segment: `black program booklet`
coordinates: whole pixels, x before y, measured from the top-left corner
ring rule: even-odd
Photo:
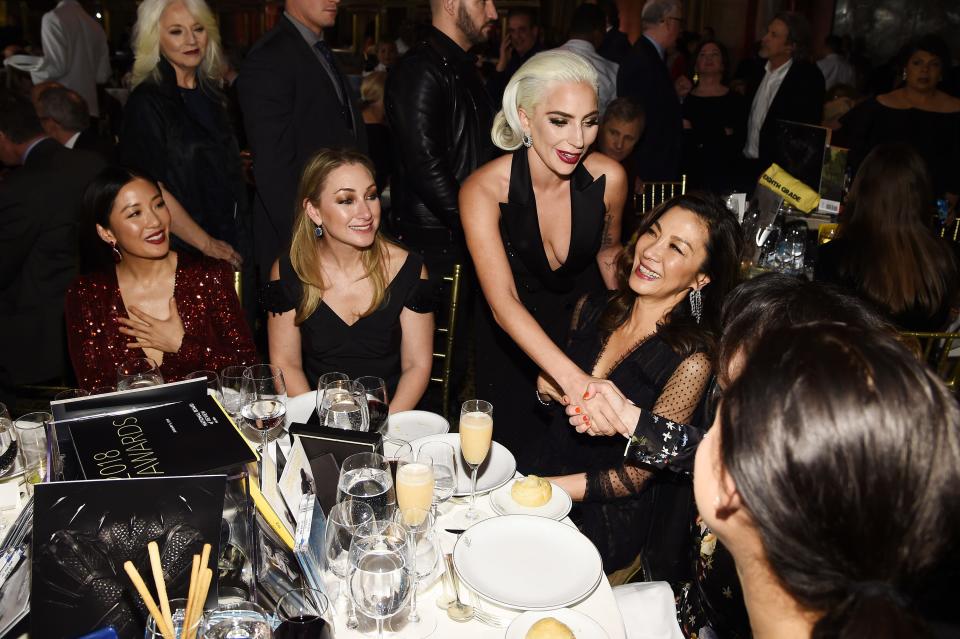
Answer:
[[[88,479],[133,478],[204,474],[231,470],[256,459],[253,451],[214,399],[205,395],[185,401],[176,401],[143,408],[130,408],[103,415],[82,417],[58,422],[68,426],[82,476]]]

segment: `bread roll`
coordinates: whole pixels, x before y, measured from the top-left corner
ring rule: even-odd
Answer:
[[[535,475],[529,475],[523,479],[515,481],[511,489],[511,496],[513,500],[522,506],[529,507],[539,507],[544,505],[550,501],[552,494],[552,487],[551,483]]]
[[[570,628],[555,618],[551,617],[546,617],[535,622],[525,635],[525,639],[576,639],[574,634]]]

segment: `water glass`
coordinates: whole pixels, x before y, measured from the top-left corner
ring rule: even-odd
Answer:
[[[383,433],[386,431],[389,410],[388,405],[388,399],[385,381],[381,378],[373,376],[364,376],[353,380],[363,387],[366,393],[370,423],[369,431]]]
[[[413,576],[411,607],[408,619],[408,625],[404,630],[409,633],[415,630],[421,635],[425,631],[432,632],[433,628],[420,628],[422,622],[417,610],[417,586],[420,579],[428,577],[437,567],[440,549],[435,531],[435,518],[429,510],[412,508],[404,511],[397,510],[393,520],[404,525],[408,532],[408,540],[410,561],[408,567]],[[408,627],[413,623],[415,627]]]
[[[361,501],[347,499],[333,506],[328,514],[324,534],[324,553],[327,567],[341,582],[339,599],[342,603],[341,608],[346,608],[347,620],[347,628],[354,629],[359,625],[346,590],[349,573],[349,552],[354,536],[361,532],[362,527],[374,521],[374,514],[369,505]]]
[[[241,385],[240,402],[240,411],[242,419],[246,426],[258,432],[261,436],[261,452],[266,452],[266,447],[269,436],[281,429],[285,425],[286,391],[282,371],[279,367],[272,365],[257,365],[246,368]]]
[[[388,463],[382,456],[376,453],[357,453],[346,458],[342,463],[338,484],[338,503],[350,499],[367,503],[377,519],[387,520],[391,518],[396,504],[395,490]]]
[[[274,633],[274,639],[333,639],[334,635],[332,622],[328,620],[328,613],[329,603],[327,598],[321,591],[307,588],[289,590],[279,601],[276,609],[277,617],[280,622]]]
[[[18,418],[14,423],[20,458],[25,472],[24,476],[28,493],[32,494],[34,485],[48,480],[50,459],[47,443],[47,432],[54,419],[49,412],[33,412]]]
[[[219,376],[224,408],[238,426],[241,422],[241,418],[240,411],[241,407],[240,396],[243,377],[247,367],[243,366],[230,366],[225,368],[221,371]]]
[[[400,611],[406,604],[411,594],[415,571],[411,569],[412,558],[408,542],[408,531],[406,527],[395,522],[378,522],[376,533],[363,537],[355,537],[350,550],[350,564],[349,591],[356,607],[362,612],[376,621],[379,639],[383,639],[384,620]]]
[[[153,359],[145,357],[138,358],[127,358],[117,369],[117,390],[122,391],[159,385],[164,382],[157,363]]]
[[[271,621],[266,611],[254,602],[242,601],[237,603],[221,604],[215,609],[206,613],[200,622],[199,639],[269,639],[273,637]]]
[[[419,446],[418,455],[428,456],[432,460],[434,480],[433,511],[436,518],[439,505],[444,503],[452,497],[457,490],[458,477],[456,457],[454,446],[446,442],[428,442]]]
[[[318,418],[321,425],[324,424],[325,416],[325,412],[322,406],[323,394],[324,388],[330,383],[338,381],[349,381],[350,377],[346,374],[341,372],[330,372],[322,375],[318,378],[316,398],[316,405]]]
[[[11,472],[16,465],[18,455],[18,451],[14,434],[14,428],[8,410],[4,404],[0,402],[0,478]]]
[[[324,415],[322,425],[329,427],[355,431],[369,431],[370,423],[366,394],[362,386],[355,382],[347,380],[338,380],[329,383],[324,387],[320,414]]]
[[[185,628],[184,624],[187,600],[184,598],[169,599],[170,610],[173,626],[172,630],[175,639],[185,639],[199,629],[200,625],[200,619],[190,628]],[[145,639],[164,639],[164,636],[156,625],[155,620],[151,614],[147,619]]]
[[[187,374],[184,379],[205,379],[207,388],[207,395],[214,397],[222,406],[224,402],[221,384],[219,376],[215,371],[201,370]]]

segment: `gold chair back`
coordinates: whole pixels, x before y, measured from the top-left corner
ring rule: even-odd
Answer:
[[[429,382],[441,385],[442,416],[449,418],[450,412],[451,384],[451,377],[453,361],[454,345],[456,334],[461,283],[462,266],[455,263],[452,273],[443,278],[446,291],[446,315],[445,322],[438,319],[435,331],[434,372],[439,371],[439,375],[432,376]]]
[[[242,275],[240,271],[233,271],[233,282],[235,291],[237,295],[238,300],[242,303],[243,300],[242,295]]]
[[[956,391],[960,380],[960,333],[954,332],[905,332],[901,334],[909,346],[914,349],[917,355],[932,368],[951,390]]]
[[[675,196],[685,194],[687,177],[685,173],[678,182],[650,182],[644,183],[642,190],[634,195],[634,210],[636,215],[641,215],[655,208]]]

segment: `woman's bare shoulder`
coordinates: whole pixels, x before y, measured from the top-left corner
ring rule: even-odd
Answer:
[[[476,169],[468,178],[461,187],[461,194],[465,193],[477,197],[505,200],[509,187],[511,160],[512,156],[507,154],[493,160]]]

